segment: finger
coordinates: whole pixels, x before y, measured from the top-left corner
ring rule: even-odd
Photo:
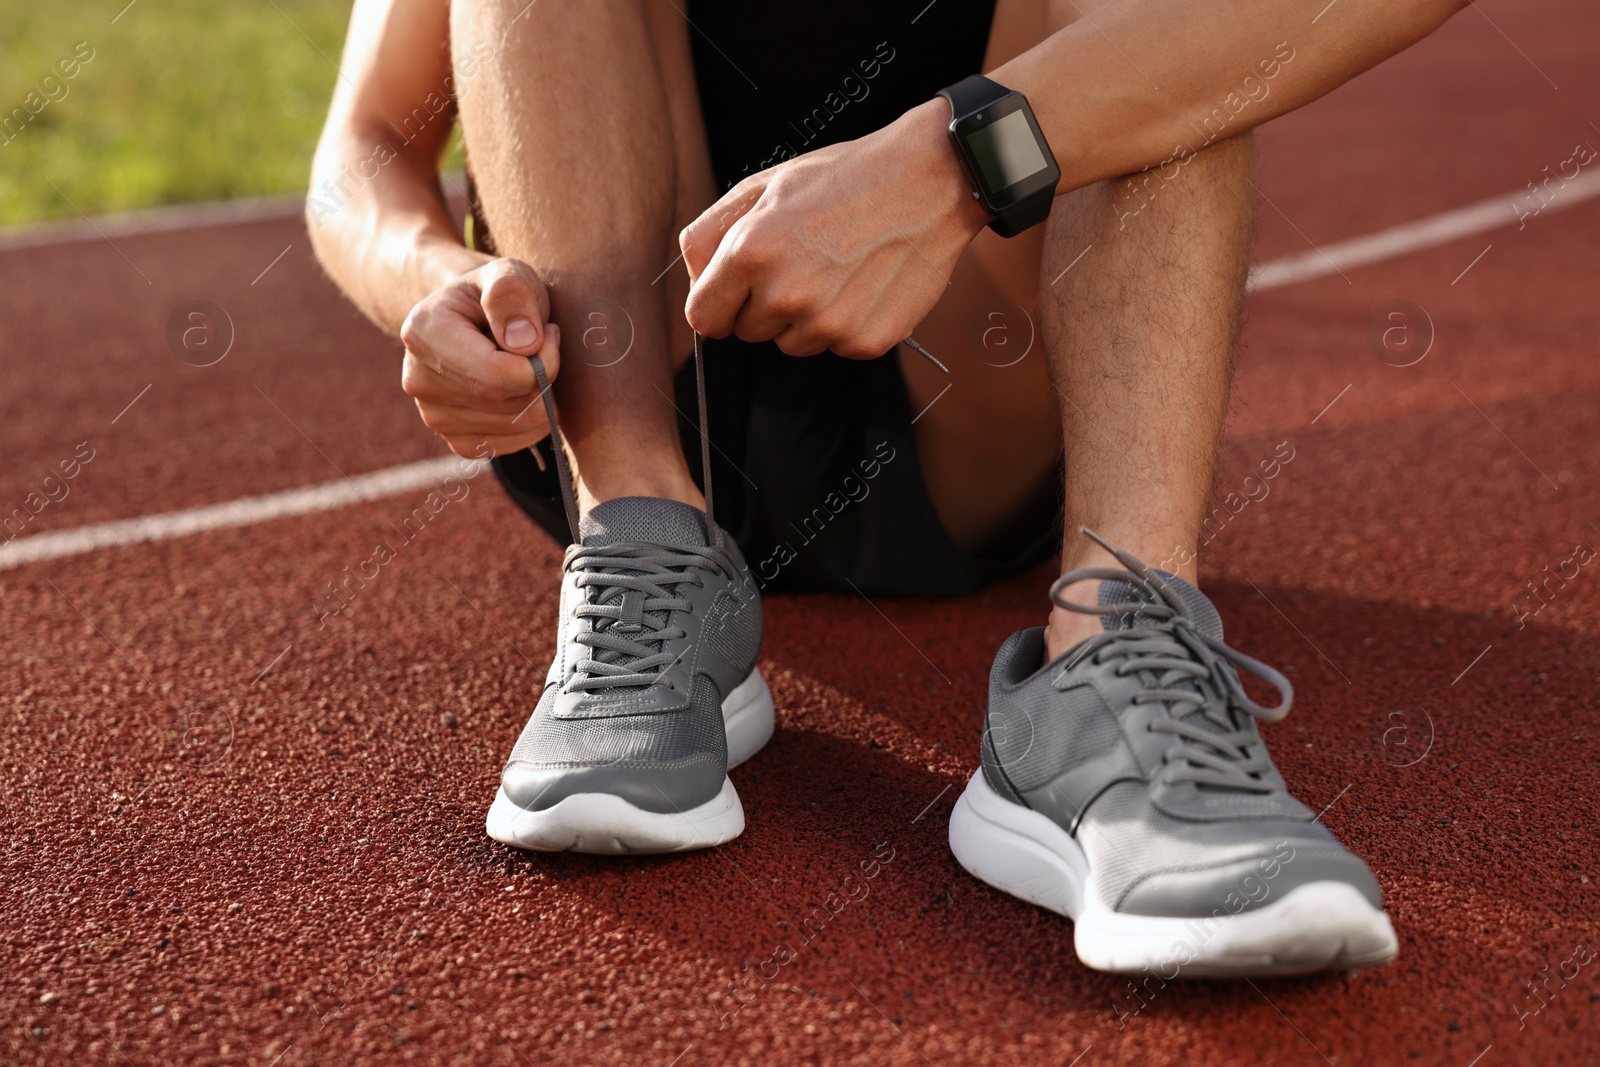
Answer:
[[[777,347],[787,355],[805,357],[818,355],[828,350],[828,344],[815,334],[795,326],[788,326],[775,336],[774,341]]]
[[[486,415],[513,418],[526,410],[530,402],[538,402],[538,392],[502,400],[491,400],[474,395],[469,387],[454,379],[442,377],[418,362],[410,361],[402,371],[402,390],[420,403],[445,407],[470,409]]]
[[[408,395],[421,402],[448,407],[459,407],[496,415],[516,415],[526,410],[530,402],[537,402],[540,398],[536,376],[532,375],[529,360],[521,357],[512,357],[529,366],[534,390],[502,398],[492,398],[485,395],[482,387],[455,374],[444,373],[427,363],[418,352],[408,350],[402,364],[402,389]],[[544,330],[544,341],[538,354],[543,361],[548,378],[553,382],[559,375],[561,363],[560,348],[561,333],[557,324],[549,323]]]
[[[493,335],[502,350],[524,356],[533,354],[542,342],[543,326],[549,316],[548,293],[542,281],[529,265],[517,260],[500,258],[480,269],[481,305]]]
[[[765,176],[758,175],[746,180],[733,188],[680,233],[679,240],[691,281],[697,280],[712,260],[727,233],[757,202],[765,185]]]
[[[498,435],[468,434],[444,437],[445,442],[455,454],[464,458],[485,459],[513,454],[536,444],[546,434]]]
[[[749,342],[760,342],[775,339],[789,329],[795,314],[794,309],[773,301],[761,293],[752,293],[737,314],[733,327],[733,334],[740,339]]]
[[[495,341],[483,334],[474,319],[483,312],[474,300],[471,311],[448,300],[435,301],[429,300],[417,305],[402,327],[401,336],[408,352],[441,376],[454,380],[467,390],[467,395],[488,400],[508,400],[536,391],[535,378],[527,358],[500,350]]]
[[[453,436],[473,434],[499,436],[532,434],[541,438],[547,429],[545,413],[536,395],[515,412],[488,412],[473,408],[423,401],[418,401],[417,406],[423,422],[431,430],[443,436]]]
[[[457,378],[443,375],[424,363],[413,353],[408,352],[402,366],[402,389],[408,395],[420,401],[448,406],[468,407],[491,414],[514,415],[524,409],[528,400],[537,398],[537,392],[503,399],[489,399],[474,393],[470,385]]]
[[[742,238],[740,229],[735,229],[724,240],[704,272],[693,282],[685,308],[685,315],[692,328],[703,336],[721,338],[733,332],[735,323],[751,296],[752,287],[763,267],[760,253],[749,246]]]

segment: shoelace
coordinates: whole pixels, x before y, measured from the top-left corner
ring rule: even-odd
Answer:
[[[664,671],[677,657],[664,650],[665,642],[686,637],[684,629],[666,625],[673,611],[692,611],[692,601],[677,595],[679,584],[704,585],[703,572],[732,573],[734,564],[725,551],[713,547],[677,546],[670,548],[642,542],[619,542],[600,547],[570,546],[565,567],[577,573],[576,586],[597,591],[574,608],[575,617],[595,620],[591,628],[577,633],[573,640],[592,649],[591,656],[578,665],[578,675],[567,685],[569,690],[588,691],[655,684],[674,685]]]
[[[673,686],[665,670],[677,657],[663,650],[667,641],[686,637],[684,629],[665,625],[672,611],[693,611],[692,601],[675,594],[683,582],[704,586],[703,571],[733,575],[735,568],[713,516],[713,497],[702,338],[696,331],[693,336],[706,523],[711,546],[666,546],[640,542],[620,542],[598,547],[581,546],[578,506],[550,382],[540,357],[530,357],[550,426],[554,458],[572,540],[564,562],[565,570],[577,572],[577,587],[595,592],[574,608],[575,617],[595,619],[591,628],[575,634],[573,640],[592,649],[591,656],[577,664],[577,673],[567,686],[568,690],[589,691],[660,684]]]
[[[1135,704],[1163,703],[1169,713],[1149,726],[1153,732],[1173,735],[1177,742],[1164,753],[1164,780],[1173,784],[1184,782],[1267,794],[1279,788],[1260,776],[1272,768],[1265,754],[1250,756],[1246,749],[1260,741],[1249,720],[1240,721],[1238,712],[1260,721],[1280,721],[1292,709],[1293,686],[1281,673],[1197,629],[1184,603],[1162,578],[1136,557],[1115,547],[1086,527],[1082,531],[1111,552],[1126,568],[1081,568],[1065,574],[1051,586],[1051,600],[1063,609],[1091,615],[1132,617],[1135,624],[1093,636],[1079,646],[1072,664],[1091,656],[1097,664],[1119,659],[1117,675],[1139,674],[1146,686],[1132,698]],[[1128,600],[1106,605],[1085,605],[1065,598],[1064,589],[1083,580],[1120,580],[1145,593],[1150,600]],[[1245,693],[1237,670],[1244,669],[1277,689],[1281,701],[1273,707],[1260,706]],[[1208,725],[1195,720],[1198,711]]]

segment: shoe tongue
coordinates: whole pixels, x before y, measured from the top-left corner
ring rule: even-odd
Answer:
[[[650,497],[623,497],[604,502],[591,509],[581,517],[579,527],[580,543],[586,547],[600,547],[621,541],[635,541],[666,545],[708,546],[705,515],[701,510],[680,502]]]
[[[1153,570],[1183,604],[1195,629],[1219,641],[1223,639],[1223,628],[1219,613],[1207,597],[1194,586],[1177,576],[1160,570]],[[1100,586],[1099,603],[1102,607],[1128,601],[1155,603],[1154,598],[1139,585],[1123,580],[1106,580]],[[1139,624],[1141,612],[1102,616],[1103,625],[1106,630],[1125,629]]]

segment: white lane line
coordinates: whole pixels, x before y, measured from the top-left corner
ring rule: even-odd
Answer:
[[[306,195],[298,194],[159,207],[123,213],[95,215],[92,223],[79,219],[51,222],[0,230],[0,254],[56,248],[68,244],[101,240],[101,234],[114,238],[131,238],[190,232],[197,229],[305,219]],[[447,170],[440,175],[453,218],[461,217],[468,206],[463,192],[464,172]]]
[[[482,461],[445,457],[393,467],[333,482],[173,512],[101,523],[16,539],[0,545],[0,570],[11,569],[25,564],[87,553],[107,548],[173,539],[207,531],[258,524],[271,520],[337,509],[353,504],[382,499],[439,485],[447,476],[473,478],[488,466]]]
[[[1441,245],[1463,237],[1517,223],[1521,218],[1568,208],[1600,195],[1600,170],[1573,177],[1547,201],[1534,200],[1531,192],[1519,191],[1407,223],[1363,237],[1352,239],[1300,254],[1257,265],[1250,272],[1249,289],[1255,291],[1278,288]]]
[[[214,529],[242,526],[284,517],[334,509],[415,490],[469,468],[457,467],[462,462],[449,457],[375,471],[348,480],[165,514],[99,524],[18,539],[0,545],[0,571],[28,563],[86,553],[109,547],[175,538]],[[1512,193],[1305,253],[1260,264],[1252,269],[1248,286],[1253,291],[1278,288],[1422,250],[1518,221],[1530,206],[1527,193]],[[1539,209],[1540,213],[1567,208],[1600,195],[1599,171],[1574,177]]]

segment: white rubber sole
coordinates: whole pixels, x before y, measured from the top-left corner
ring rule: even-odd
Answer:
[[[489,836],[503,843],[530,850],[620,854],[677,852],[714,846],[736,838],[744,830],[744,812],[732,782],[726,776],[718,796],[687,811],[662,814],[646,811],[615,795],[598,793],[577,793],[539,812],[520,808],[500,789],[487,815],[486,828]],[[752,758],[768,741],[774,732],[774,712],[771,695],[758,668],[722,702],[730,769]]]
[[[1332,881],[1309,882],[1258,908],[1217,917],[1175,918],[1118,914],[1105,907],[1093,885],[1087,858],[1075,840],[1048,817],[1005,800],[988,787],[981,770],[974,775],[952,812],[949,833],[951,851],[970,874],[998,889],[1074,920],[1076,953],[1084,964],[1099,971],[1154,975],[1166,981],[1179,977],[1236,977],[1299,974],[1330,968],[1371,966],[1390,962],[1398,955],[1397,939],[1387,916],[1351,885]]]
[[[723,702],[723,714],[726,727],[729,770],[735,768],[754,756],[769,742],[775,730],[775,715],[771,694],[758,667]]]

